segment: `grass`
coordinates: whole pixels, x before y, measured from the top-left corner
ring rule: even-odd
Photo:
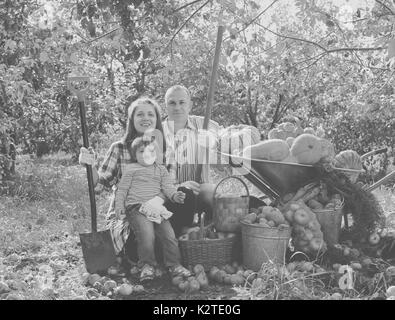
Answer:
[[[72,299],[86,294],[87,289],[81,282],[81,277],[85,270],[79,239],[79,233],[90,232],[90,213],[88,192],[85,169],[72,162],[72,158],[64,153],[45,157],[39,160],[26,157],[18,157],[18,176],[14,184],[9,185],[8,193],[0,197],[0,281],[10,282],[15,289],[16,294],[25,299]],[[264,299],[295,298],[287,289],[296,288],[292,278],[280,281],[272,266],[266,266],[266,282],[276,286],[278,296],[261,295]],[[389,188],[382,187],[374,191],[386,212],[395,212],[395,192]],[[104,226],[104,219],[108,204],[109,190],[101,189],[96,196],[98,215],[98,229],[102,230]],[[311,277],[305,281],[309,282],[308,290],[298,294],[308,299],[328,297],[324,290],[319,293],[313,291],[323,287],[318,277]],[[237,187],[224,183],[224,192],[238,192],[244,189],[241,185]],[[213,182],[218,182],[225,174],[217,174],[213,176]],[[190,297],[173,292],[175,298],[183,299]],[[245,287],[244,295],[251,293],[251,288]],[[209,293],[221,297],[221,290]],[[253,189],[249,183],[249,190]]]

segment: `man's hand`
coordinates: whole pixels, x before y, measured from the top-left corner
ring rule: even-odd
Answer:
[[[182,202],[183,204],[186,196],[185,193],[181,191],[177,191],[173,196],[173,198],[172,196],[174,202],[182,204]]]
[[[80,149],[79,159],[79,163],[82,165],[89,165],[94,166],[95,164],[95,160],[96,156],[95,153],[91,147],[88,148],[82,147]]]
[[[186,181],[182,183],[181,186],[186,187],[192,190],[196,196],[197,195],[198,195],[200,191],[200,184],[194,181]]]

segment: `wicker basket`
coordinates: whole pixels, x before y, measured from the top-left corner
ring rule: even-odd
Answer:
[[[235,176],[231,176],[223,179],[218,183],[214,191],[214,198],[213,219],[214,225],[217,230],[223,232],[239,232],[241,229],[240,221],[244,216],[248,214],[249,208],[249,191],[247,186],[244,181],[240,178]],[[240,181],[244,186],[248,194],[244,196],[234,197],[218,197],[216,193],[218,186],[224,181],[231,178],[236,179]]]
[[[237,238],[235,234],[229,234],[229,237],[222,239],[214,239],[192,240],[179,240],[179,245],[182,261],[185,266],[200,264],[204,266],[205,270],[209,270],[211,267],[224,265],[232,262],[232,254]]]

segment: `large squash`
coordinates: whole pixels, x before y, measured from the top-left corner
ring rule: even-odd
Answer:
[[[290,154],[289,146],[286,141],[279,139],[270,139],[272,140],[267,140],[251,146],[246,147],[243,151],[243,156],[247,158],[256,159],[262,159],[274,161],[281,161],[287,158]]]
[[[361,158],[357,152],[353,150],[344,150],[335,156],[334,163],[335,167],[342,168],[351,169],[362,170],[363,168]],[[349,178],[352,183],[355,183],[359,175],[359,173],[345,173]]]
[[[306,133],[299,136],[295,139],[290,150],[292,155],[297,159],[298,163],[303,164],[314,164],[318,162],[322,157],[322,146],[321,139],[311,134]]]
[[[286,137],[286,133],[279,128],[274,128],[270,130],[268,134],[268,139],[278,139],[285,140],[287,136]]]

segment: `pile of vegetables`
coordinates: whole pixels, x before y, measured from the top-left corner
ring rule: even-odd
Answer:
[[[189,277],[177,276],[172,278],[172,284],[182,291],[184,292],[193,293],[197,292],[201,290],[208,290],[209,282],[203,266],[200,264],[196,264],[191,271],[195,274]]]
[[[377,233],[377,229],[384,227],[385,222],[385,218],[383,210],[377,199],[372,193],[365,190],[358,184],[352,183],[348,177],[343,172],[333,169],[325,163],[320,161],[320,162],[314,165],[318,171],[318,175],[322,182],[325,183],[329,190],[340,195],[344,199],[346,212],[351,213],[353,222],[352,227],[348,230],[347,235],[351,240],[358,240],[366,243],[372,234]]]
[[[318,221],[314,212],[309,209],[301,199],[297,201],[290,201],[284,208],[284,214],[287,220],[292,226],[292,240],[296,250],[304,252],[308,254],[316,254],[319,252],[325,252],[327,248],[323,236],[320,223]]]
[[[325,209],[330,210],[334,210],[340,208],[343,204],[341,195],[337,193],[331,194],[330,195],[326,184],[322,183],[318,184],[310,184],[303,187],[298,190],[296,194],[288,194],[283,197],[283,202],[295,201],[300,200],[304,202],[310,209],[315,210],[321,210]]]
[[[259,159],[311,165],[316,163],[323,159],[330,162],[335,158],[335,150],[333,144],[327,140],[316,136],[310,133],[303,133],[294,138],[293,136],[286,139],[276,138],[269,134],[269,140],[262,141],[254,145],[248,146],[243,150],[243,157],[255,159]]]
[[[202,227],[194,227],[187,230],[187,232],[179,237],[179,240],[206,240],[223,239],[235,236],[235,233],[227,232],[221,232],[217,231],[213,225],[208,225],[210,226]]]
[[[249,214],[245,216],[242,220],[247,223],[254,224],[258,224],[261,226],[269,228],[289,228],[290,226],[279,209],[271,206],[262,206],[256,209],[251,209]]]
[[[247,280],[253,280],[254,274],[253,270],[246,270],[240,265],[236,262],[233,262],[230,266],[230,263],[220,267],[214,266],[210,269],[209,274],[209,278],[214,282],[219,284],[223,284],[236,286],[240,286],[244,285]]]
[[[119,296],[128,296],[132,294],[139,294],[145,291],[144,287],[141,285],[133,285],[125,278],[123,278],[121,285],[114,280],[106,276],[101,276],[98,274],[94,274],[84,273],[82,276],[82,281],[85,286],[89,287],[86,293],[87,299],[96,299],[102,296],[112,297]]]

